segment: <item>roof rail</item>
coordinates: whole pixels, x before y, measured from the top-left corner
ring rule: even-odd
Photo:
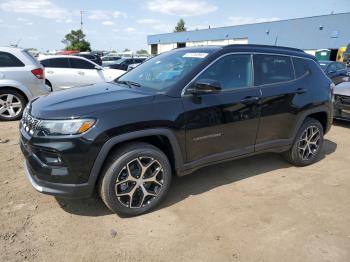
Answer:
[[[275,49],[286,50],[298,52],[303,52],[304,54],[304,51],[300,49],[296,48],[280,46],[268,45],[250,44],[232,44],[224,46],[224,48],[237,47],[241,48],[244,47],[251,48],[249,47],[264,48],[268,48]]]

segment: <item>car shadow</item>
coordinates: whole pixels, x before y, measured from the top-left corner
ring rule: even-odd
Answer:
[[[336,119],[333,121],[333,125],[341,127],[350,128],[350,121],[340,120]]]
[[[267,153],[246,158],[223,163],[209,166],[196,171],[192,174],[182,177],[178,177],[174,176],[169,192],[166,198],[155,210],[171,206],[193,195],[198,195],[218,187],[236,182],[240,180],[267,173],[273,170],[281,170],[293,167],[278,154],[271,153]],[[96,193],[92,198],[77,200],[56,199],[61,208],[67,212],[72,214],[84,216],[104,216],[112,213],[99,198]],[[337,144],[325,138],[323,149],[319,159],[323,159],[334,152],[337,148]]]

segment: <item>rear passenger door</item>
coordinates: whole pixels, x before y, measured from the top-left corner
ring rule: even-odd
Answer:
[[[261,112],[259,130],[257,135],[256,148],[257,151],[275,147],[284,146],[290,144],[290,139],[295,126],[299,109],[298,102],[302,100],[307,90],[305,84],[304,77],[306,77],[307,69],[303,68],[303,59],[294,58],[296,70],[300,75],[296,81],[291,57],[284,55],[262,54],[254,54],[254,83],[261,91]]]
[[[185,112],[186,124],[186,141],[187,161],[199,164],[202,162],[210,162],[253,152],[259,120],[259,109],[258,100],[260,96],[260,91],[252,86],[252,58],[251,54],[232,54],[221,57],[196,78],[192,82],[189,86],[190,89],[194,83],[199,80],[212,80],[220,82],[222,89],[220,93],[214,94],[192,95],[184,95],[183,100]]]
[[[57,58],[53,58],[47,59],[40,61],[41,63],[45,68],[45,75],[52,85],[53,91],[56,91],[61,90],[72,87],[75,83],[74,78],[74,73],[70,66],[69,59],[65,57],[61,57]]]

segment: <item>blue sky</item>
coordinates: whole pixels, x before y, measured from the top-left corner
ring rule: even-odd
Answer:
[[[0,0],[0,30],[1,34],[0,45],[18,44],[23,47],[35,47],[42,51],[56,49],[61,49],[65,46],[60,42],[69,31],[80,27],[80,10],[84,11],[84,22],[83,29],[87,36],[87,40],[91,42],[92,48],[98,50],[116,50],[121,51],[127,48],[134,50],[147,48],[146,35],[153,34],[171,32],[179,19],[183,17],[189,30],[213,27],[268,21],[326,14],[345,12],[350,12],[350,0],[282,0],[278,1],[268,0],[225,1],[221,0],[101,0],[97,1],[86,0]],[[350,20],[343,22],[350,24]]]

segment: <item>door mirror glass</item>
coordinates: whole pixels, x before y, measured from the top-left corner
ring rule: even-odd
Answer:
[[[196,81],[192,88],[187,89],[187,93],[194,94],[208,94],[219,93],[221,90],[221,84],[219,81],[211,79],[203,79]]]

